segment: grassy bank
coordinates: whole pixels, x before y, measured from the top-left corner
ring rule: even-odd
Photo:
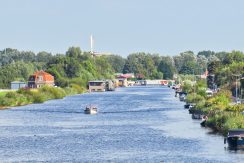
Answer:
[[[209,97],[204,93],[203,92],[203,86],[202,88],[197,85],[195,89],[196,91],[195,93],[191,92],[189,94],[187,97],[187,103],[195,103],[196,105],[194,109],[196,112],[201,113],[208,116],[208,120],[206,122],[206,126],[211,128],[216,131],[226,135],[229,129],[231,129],[244,128],[244,116],[242,113],[244,110],[244,104],[238,104],[232,103],[232,101],[231,92],[227,90],[222,90],[215,94],[211,97]]]
[[[64,88],[45,86],[44,87],[37,89],[19,89],[18,91],[0,92],[0,109],[8,108],[9,107],[20,106],[29,104],[34,103],[42,103],[48,100],[53,99],[61,99],[65,97],[65,96],[83,93],[86,90],[78,85],[73,84],[71,87]]]

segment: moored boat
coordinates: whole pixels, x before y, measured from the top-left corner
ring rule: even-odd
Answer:
[[[185,101],[186,99],[187,93],[185,92],[179,92],[179,97],[180,101]]]
[[[224,142],[225,144],[227,139],[228,147],[231,149],[244,149],[244,129],[232,129],[228,131],[227,138],[226,137]]]
[[[194,107],[195,107],[196,104],[194,103],[188,103],[184,105],[185,110],[186,109],[190,109]]]
[[[206,121],[208,120],[208,116],[206,115],[205,114],[202,118],[202,122],[199,124],[203,127],[206,127]]]
[[[84,111],[85,114],[97,114],[97,107],[93,106],[86,106],[85,110]]]
[[[192,115],[192,119],[202,119],[204,115],[200,113],[193,113]]]

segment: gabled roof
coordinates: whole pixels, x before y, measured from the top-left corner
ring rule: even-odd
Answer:
[[[35,78],[35,80],[38,76],[42,76],[43,77],[43,81],[54,81],[54,77],[50,74],[42,70],[40,71],[36,71],[32,76],[36,77]]]

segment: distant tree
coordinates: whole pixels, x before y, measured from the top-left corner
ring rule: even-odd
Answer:
[[[158,71],[163,73],[163,78],[166,79],[173,79],[173,74],[174,76],[175,70],[173,64],[173,59],[170,57],[162,57],[162,59],[158,67]]]
[[[74,58],[79,58],[77,57],[81,55],[81,51],[79,47],[70,47],[66,53],[66,56]]]
[[[227,54],[228,56],[228,52],[226,52],[222,51],[224,52],[219,52],[215,53],[215,55],[219,60],[223,61],[226,56]]]
[[[215,55],[215,52],[209,50],[207,51],[202,51],[198,52],[197,56],[205,56],[206,58],[210,58],[208,57]]]
[[[129,73],[142,74],[146,77],[144,78],[154,78],[155,72],[157,71],[157,67],[154,65],[156,65],[154,59],[153,61],[153,57],[157,57],[150,54],[142,53],[133,53],[128,56],[124,66],[123,71],[125,73]]]
[[[226,64],[230,64],[234,62],[244,62],[244,54],[242,52],[238,51],[232,51],[232,52],[227,54],[223,60],[223,63]]]
[[[52,54],[50,53],[48,53],[44,51],[40,52],[39,52],[36,57],[36,61],[39,62],[47,62],[52,58]]]
[[[192,72],[195,70],[191,70],[194,66],[192,65],[195,65],[197,61],[196,62],[196,57],[192,51],[185,51],[187,52],[180,53],[180,55],[172,57],[174,58],[174,60],[175,66],[178,72],[183,74],[187,74]]]
[[[198,56],[197,57],[197,66],[199,69],[200,70],[196,72],[199,74],[203,74],[203,71],[204,73],[207,68],[208,60],[204,55],[200,55]]]
[[[111,65],[115,72],[118,72],[122,73],[125,63],[126,60],[120,56],[116,55],[108,55],[110,56],[106,56],[106,58]]]

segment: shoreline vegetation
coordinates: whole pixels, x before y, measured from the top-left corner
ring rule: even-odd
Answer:
[[[226,89],[221,89],[215,92],[212,96],[208,96],[206,93],[207,88],[205,80],[198,80],[192,88],[187,90],[188,94],[186,98],[186,103],[189,104],[194,104],[194,108],[191,108],[191,112],[197,114],[206,115],[208,118],[205,124],[205,127],[207,127],[211,128],[214,132],[218,132],[226,136],[227,133],[229,129],[233,129],[244,128],[244,104],[233,102],[233,97],[231,91]],[[189,88],[189,85],[185,84],[182,89]]]
[[[0,92],[0,110],[11,108],[11,107],[22,106],[34,103],[42,103],[49,100],[54,99],[61,99],[65,97],[66,96],[84,93],[87,90],[75,84],[71,84],[70,87],[61,88],[59,87],[44,86],[40,88],[36,89],[22,88],[16,91],[12,91]]]

